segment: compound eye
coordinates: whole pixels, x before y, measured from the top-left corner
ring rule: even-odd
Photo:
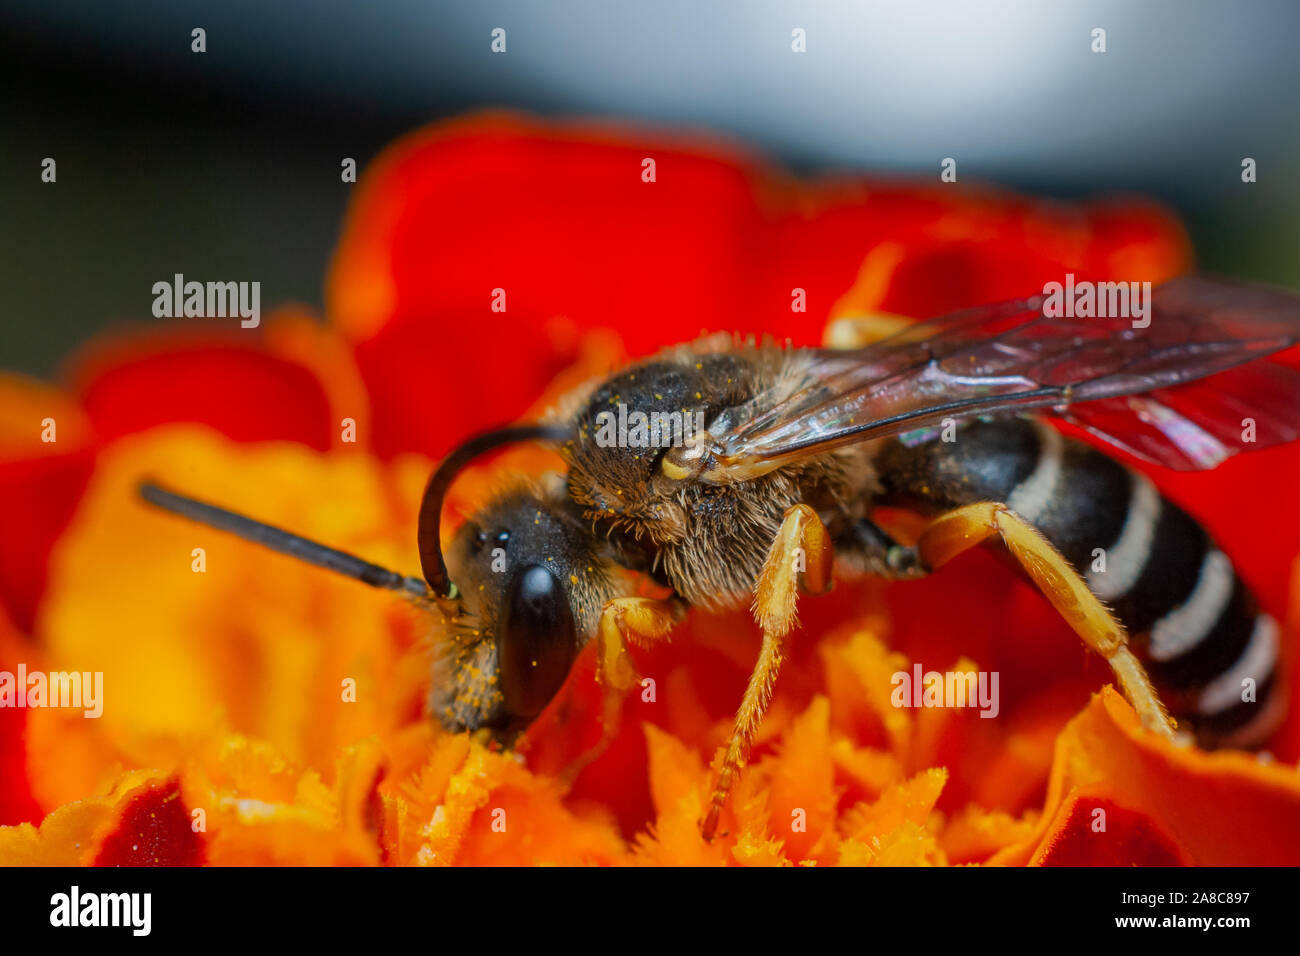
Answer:
[[[658,468],[660,474],[674,481],[693,480],[701,474],[710,458],[712,437],[706,434],[693,436],[680,445],[669,448],[659,461]]]
[[[531,565],[519,570],[508,587],[502,616],[499,661],[501,687],[507,710],[515,717],[531,718],[540,713],[562,685],[577,654],[576,628],[567,595],[557,578],[543,565]]]

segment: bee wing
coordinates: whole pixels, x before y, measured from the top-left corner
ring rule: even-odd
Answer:
[[[1233,422],[1240,446],[1243,418],[1253,411],[1268,419],[1275,441],[1290,440],[1300,404],[1300,376],[1256,370],[1235,380],[1237,394],[1220,393],[1220,401],[1180,400],[1178,387],[1300,342],[1300,296],[1216,278],[1188,277],[1169,281],[1154,290],[1144,328],[1135,328],[1131,319],[1043,316],[1043,296],[976,309],[911,326],[895,336],[857,351],[811,350],[797,355],[773,386],[744,405],[724,412],[708,427],[713,444],[699,479],[713,483],[748,479],[787,464],[854,443],[924,429],[950,418],[1010,414],[1036,409],[1070,417],[1120,445],[1130,440],[1154,459],[1180,467],[1209,467],[1230,452],[1198,449],[1195,436],[1177,423],[1188,422],[1223,446],[1226,426]],[[1256,395],[1262,384],[1268,384],[1266,403]],[[1121,400],[1145,394],[1146,403]]]
[[[1215,374],[1212,378],[1175,388],[1158,390],[1147,394],[1099,400],[1070,408],[1062,417],[1149,462],[1180,470],[1209,469],[1244,448],[1262,448],[1300,439],[1300,372],[1262,359]]]

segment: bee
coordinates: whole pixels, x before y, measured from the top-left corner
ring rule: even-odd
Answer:
[[[1151,732],[1169,736],[1186,727],[1204,747],[1259,744],[1284,713],[1278,628],[1204,529],[1140,473],[1052,426],[1050,418],[1068,421],[1144,460],[1179,469],[1210,469],[1237,451],[1292,441],[1300,435],[1300,375],[1265,358],[1300,341],[1300,296],[1207,277],[1183,277],[1155,289],[1146,322],[1047,315],[1043,296],[976,308],[879,335],[878,323],[839,322],[839,348],[789,348],[716,336],[666,350],[577,390],[539,423],[505,427],[470,439],[439,464],[425,488],[417,533],[423,577],[405,576],[256,521],[145,483],[140,492],[151,503],[370,584],[399,592],[445,621],[432,667],[431,715],[449,730],[483,732],[509,746],[555,697],[581,650],[593,641],[610,714],[637,677],[626,647],[664,640],[687,609],[751,607],[762,632],[761,648],[721,762],[702,828],[710,839],[765,711],[797,613],[798,593],[826,591],[833,575],[917,579],[981,542],[1004,547],[1082,639],[1109,663],[1120,687]],[[488,501],[442,547],[443,499],[466,463],[493,449],[524,441],[547,441],[559,451],[567,470],[550,481],[514,484]],[[928,523],[915,540],[901,541],[874,520],[877,508],[909,509]],[[666,600],[636,596],[637,574],[671,590]]]

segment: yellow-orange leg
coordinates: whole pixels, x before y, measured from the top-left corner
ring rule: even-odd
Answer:
[[[603,607],[597,629],[596,679],[603,686],[602,733],[599,742],[568,766],[562,776],[570,783],[579,772],[604,752],[618,734],[623,700],[627,691],[638,683],[640,679],[626,645],[646,646],[668,637],[679,615],[677,608],[669,602],[644,597],[625,597],[611,600]]]
[[[797,590],[800,582],[812,593],[823,593],[829,585],[833,552],[829,536],[816,512],[810,506],[799,504],[787,510],[755,586],[754,614],[763,632],[762,648],[741,703],[712,792],[710,804],[701,829],[706,840],[715,834],[720,814],[770,702],[773,686],[782,661],[785,637],[797,622]]]
[[[635,667],[627,651],[627,644],[645,647],[668,637],[679,615],[673,604],[667,601],[641,597],[625,597],[614,599],[606,603],[602,610],[597,633],[597,679],[610,690],[624,692],[639,680]]]
[[[960,507],[939,517],[924,530],[916,547],[923,564],[934,570],[964,551],[997,534],[1054,607],[1084,641],[1085,645],[1100,654],[1110,665],[1124,693],[1144,723],[1151,730],[1172,738],[1175,729],[1142,666],[1127,645],[1128,633],[1045,536],[1004,504],[984,502]]]

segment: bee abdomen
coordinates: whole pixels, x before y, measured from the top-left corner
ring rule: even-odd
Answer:
[[[1279,629],[1274,619],[1262,612],[1230,561],[1195,520],[1157,491],[1148,479],[1084,444],[1067,439],[1046,424],[1028,419],[971,423],[957,430],[954,442],[932,441],[910,448],[894,441],[884,446],[876,463],[888,496],[935,511],[983,500],[1001,500],[1045,534],[1129,630],[1133,645],[1174,716],[1206,746],[1251,746],[1261,743],[1282,715],[1284,696],[1278,684]]]

